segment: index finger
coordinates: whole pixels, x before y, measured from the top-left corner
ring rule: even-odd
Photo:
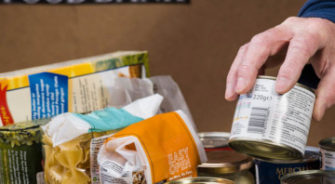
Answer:
[[[236,92],[240,94],[248,92],[252,87],[254,83],[257,76],[259,70],[264,64],[268,58],[268,57],[273,55],[277,53],[292,37],[292,32],[290,28],[284,25],[279,25],[255,36],[252,39],[243,60],[240,65],[237,74],[237,79]]]

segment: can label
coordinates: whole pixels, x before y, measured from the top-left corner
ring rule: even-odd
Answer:
[[[24,145],[16,146],[12,147],[10,144],[0,143],[0,184],[23,184],[36,183],[36,174],[42,170],[42,163],[41,165],[42,157],[42,147],[41,143],[35,143],[31,145]]]
[[[322,160],[322,169],[325,170],[335,170],[335,152],[333,151],[329,151],[322,149],[321,148]]]
[[[262,78],[258,78],[253,89],[249,93],[240,95],[234,117],[230,140],[235,139],[241,139],[265,141],[286,145],[297,150],[303,154],[307,140],[315,98],[314,93],[302,87],[296,85],[288,92],[282,95],[278,94],[275,90],[275,80]]]

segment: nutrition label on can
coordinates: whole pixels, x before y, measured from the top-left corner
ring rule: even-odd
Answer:
[[[322,159],[322,169],[325,170],[335,170],[335,151],[326,151],[328,150],[321,149]]]
[[[230,139],[267,140],[277,143],[287,145],[303,153],[306,145],[315,98],[314,93],[309,90],[297,85],[288,92],[282,95],[275,92],[275,80],[262,78],[258,78],[252,91],[247,94],[240,95],[240,97],[235,112]]]

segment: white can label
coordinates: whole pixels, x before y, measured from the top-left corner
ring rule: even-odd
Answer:
[[[321,148],[322,160],[322,169],[325,170],[335,170],[335,152],[333,151],[329,151],[322,149]]]
[[[275,92],[275,80],[258,78],[252,91],[247,94],[240,95],[240,97],[236,107],[230,139],[264,140],[289,146],[303,153],[305,149],[314,105],[315,97],[314,93],[302,87],[296,86],[286,93],[282,95]]]

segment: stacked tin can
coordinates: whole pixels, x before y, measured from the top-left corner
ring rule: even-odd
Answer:
[[[309,170],[292,173],[286,175],[281,178],[281,183],[284,184],[304,184],[308,183],[323,184],[335,184],[335,137],[329,137],[331,138],[327,138],[323,139],[319,142],[320,150],[322,157],[322,170]]]
[[[228,147],[228,143],[230,135],[230,133],[222,132],[203,132],[199,134],[200,139],[204,145],[207,155],[208,161],[198,166],[198,175],[202,177],[211,177],[224,178],[232,181],[236,184],[255,184],[253,166],[253,159],[247,155],[239,153],[235,151]]]
[[[329,137],[331,138],[326,138],[320,141],[319,143],[320,149],[321,147],[322,161],[322,169],[325,170],[335,170],[335,137]]]
[[[280,179],[284,176],[291,173],[294,173],[306,170],[311,170],[316,169],[317,171],[320,167],[320,158],[319,149],[314,147],[307,147],[305,153],[304,158],[302,159],[290,160],[278,160],[270,159],[266,160],[262,159],[255,159],[256,181],[257,184],[266,184],[270,183],[275,184],[280,184]]]

